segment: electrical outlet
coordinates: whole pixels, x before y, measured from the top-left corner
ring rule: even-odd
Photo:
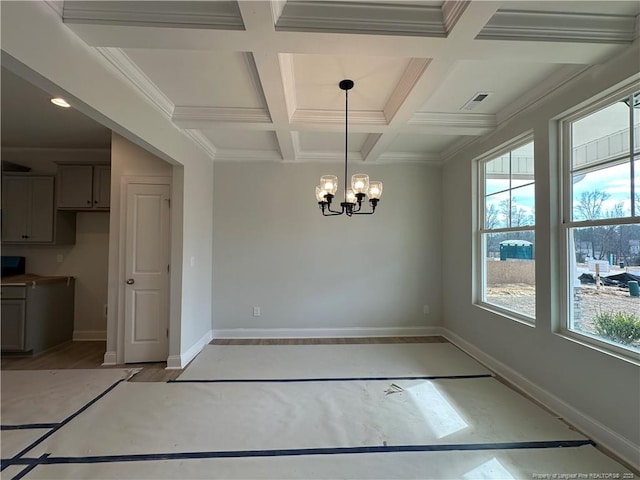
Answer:
[[[258,317],[261,316],[261,307],[257,306],[254,306],[253,309],[253,315],[254,317]]]
[[[426,315],[430,314],[430,306],[428,305],[424,305],[423,308],[423,313]]]

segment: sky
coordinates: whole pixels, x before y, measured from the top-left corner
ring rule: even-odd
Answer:
[[[626,163],[592,172],[574,175],[573,190],[574,204],[578,202],[582,192],[601,191],[608,193],[609,197],[603,205],[603,214],[608,210],[612,210],[616,204],[622,202],[625,214],[630,215],[631,198],[630,165],[628,159]],[[578,147],[627,129],[629,124],[629,108],[624,102],[618,102],[573,123],[572,128],[573,147]],[[593,158],[596,147],[598,147],[598,157],[602,157],[610,150],[614,152],[622,150],[628,153],[628,144],[625,149],[624,143],[619,136],[612,136],[607,142],[593,143],[589,146],[589,158]],[[533,215],[534,196],[532,186],[512,191],[518,205],[524,209],[527,214]],[[509,188],[509,183],[507,179],[487,179],[486,186],[486,194]],[[533,142],[513,151],[514,156],[519,155],[533,158]],[[640,157],[635,160],[635,183],[636,193],[640,193]],[[491,203],[497,204],[508,196],[507,192],[487,198],[487,206]],[[516,180],[511,182],[511,188],[530,182],[532,180]],[[640,125],[640,108],[635,109],[634,125]],[[640,144],[640,138],[636,140],[636,145]]]

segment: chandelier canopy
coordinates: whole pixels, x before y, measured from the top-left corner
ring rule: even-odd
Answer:
[[[338,188],[338,177],[334,175],[325,175],[320,178],[320,185],[315,187],[315,193],[318,204],[324,216],[335,216],[344,214],[348,216],[357,215],[370,215],[374,213],[381,196],[383,187],[382,182],[369,180],[368,174],[354,174],[351,178],[351,188],[348,188],[347,180],[348,176],[347,160],[348,154],[348,91],[353,88],[354,84],[352,80],[344,79],[339,84],[339,88],[345,91],[345,170],[343,200],[340,204],[341,210],[332,210],[331,205]],[[363,202],[368,195],[371,211],[361,211]]]

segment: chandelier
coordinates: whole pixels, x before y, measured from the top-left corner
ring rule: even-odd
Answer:
[[[321,177],[320,184],[315,187],[315,193],[318,204],[324,216],[335,216],[344,214],[348,216],[357,215],[370,215],[374,213],[381,196],[383,187],[382,182],[376,181],[370,182],[367,174],[354,174],[351,179],[351,188],[348,188],[347,180],[348,176],[347,164],[348,148],[348,91],[353,88],[354,84],[352,80],[344,79],[339,84],[339,88],[345,91],[345,160],[344,195],[343,200],[340,204],[341,210],[332,210],[331,205],[338,188],[338,177],[334,175],[325,175]],[[363,201],[368,195],[371,211],[361,212]]]

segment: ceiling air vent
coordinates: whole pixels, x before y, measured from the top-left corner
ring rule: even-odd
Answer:
[[[473,109],[482,102],[486,100],[490,96],[494,93],[491,92],[478,92],[472,96],[473,97],[460,108],[463,110],[471,110]]]

